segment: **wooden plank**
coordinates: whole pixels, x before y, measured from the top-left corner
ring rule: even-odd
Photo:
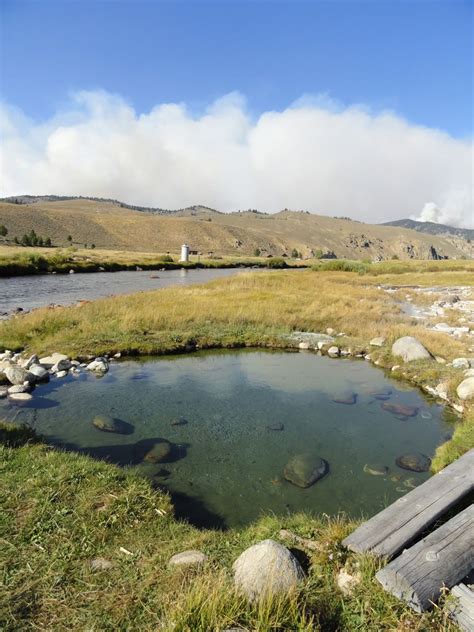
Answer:
[[[456,622],[460,628],[466,632],[472,632],[474,629],[474,592],[465,585],[461,583],[451,589],[451,594],[454,599],[448,601],[447,607],[450,612],[452,617]]]
[[[419,534],[468,494],[474,490],[474,449],[472,449],[456,461],[418,487],[396,501],[391,505],[363,524],[344,540],[343,544],[351,550],[362,553],[369,552],[382,557],[392,558],[415,539]]]
[[[438,599],[443,587],[450,588],[462,580],[470,572],[474,565],[474,504],[473,504],[402,554],[377,573],[376,578],[388,592],[403,600],[418,613],[430,608]]]

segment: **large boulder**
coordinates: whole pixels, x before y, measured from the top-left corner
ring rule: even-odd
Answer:
[[[299,454],[294,456],[289,460],[284,469],[284,478],[296,486],[303,488],[308,488],[324,476],[328,471],[329,467],[327,462],[320,457],[309,454]]]
[[[271,539],[267,539],[246,549],[235,562],[233,566],[235,584],[238,590],[244,594],[250,601],[254,601],[280,595],[285,595],[295,590],[298,584],[304,577],[304,573],[299,563],[292,553],[285,547]]]
[[[428,359],[432,359],[432,355],[430,353],[416,338],[410,336],[406,336],[396,340],[392,347],[392,355],[402,357],[405,362],[409,362],[417,360]]]
[[[13,385],[22,385],[25,381],[30,382],[34,382],[35,380],[31,373],[25,369],[18,366],[13,365],[5,369],[5,375],[9,382]]]
[[[465,401],[474,399],[474,377],[467,377],[458,385],[457,390],[457,394],[460,399]]]

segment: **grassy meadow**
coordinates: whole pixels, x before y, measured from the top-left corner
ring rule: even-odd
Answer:
[[[199,530],[175,519],[168,495],[125,469],[44,446],[28,429],[0,428],[0,564],[4,567],[0,592],[0,630],[130,630],[217,631],[239,625],[245,630],[397,631],[455,631],[442,604],[426,615],[417,615],[381,590],[374,576],[381,562],[343,550],[340,542],[355,526],[342,515],[317,519],[305,515],[267,516],[247,528],[224,531]],[[472,356],[467,343],[424,328],[421,323],[401,312],[392,295],[385,292],[378,285],[474,286],[474,262],[392,262],[339,269],[333,262],[317,264],[314,269],[248,272],[206,284],[102,299],[79,306],[38,310],[0,323],[0,347],[42,354],[58,351],[77,357],[119,352],[130,355],[180,352],[194,347],[287,346],[284,335],[296,330],[323,331],[329,326],[344,334],[337,343],[355,351],[368,351],[380,366],[390,368],[396,363],[389,350],[395,337],[414,334],[433,353],[449,361],[458,356]],[[265,538],[280,539],[281,528],[313,541],[314,546],[302,552],[308,575],[300,590],[290,597],[251,606],[233,591],[231,564],[246,547]],[[413,363],[391,373],[394,377],[432,386],[447,380],[452,395],[463,373],[433,361]],[[474,445],[474,410],[468,406],[451,440],[439,448],[432,467],[437,471]],[[195,547],[210,557],[201,570],[170,569],[166,562],[174,554]],[[337,576],[342,568],[360,580],[349,596],[337,589]],[[113,563],[111,569],[94,572],[89,562],[99,556]],[[367,342],[376,335],[388,338],[385,347],[370,349]]]

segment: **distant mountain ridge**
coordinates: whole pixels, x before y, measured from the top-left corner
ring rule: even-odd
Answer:
[[[459,228],[447,225],[430,222],[425,222],[409,219],[401,219],[383,223],[382,225],[389,226],[396,226],[406,228],[433,235],[452,235],[467,240],[474,240],[474,229],[469,229]]]
[[[206,256],[241,255],[246,257],[251,255],[290,257],[295,252],[303,258],[334,257],[377,261],[395,259],[448,259],[474,258],[473,246],[467,239],[456,234],[432,234],[398,225],[367,224],[344,217],[332,217],[301,211],[284,210],[272,214],[250,209],[226,213],[199,205],[176,210],[137,206],[114,200],[74,196],[30,196],[22,195],[0,200],[0,225],[4,225],[8,232],[1,240],[3,244],[14,244],[33,231],[38,235],[50,238],[53,245],[63,247],[93,245],[98,248],[118,250],[179,253],[182,243],[188,243],[192,249]]]

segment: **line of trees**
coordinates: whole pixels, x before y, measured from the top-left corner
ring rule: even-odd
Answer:
[[[14,243],[23,246],[49,247],[52,247],[51,237],[44,237],[37,235],[35,231],[32,229],[29,234],[25,233],[20,240],[17,236],[14,239]]]

